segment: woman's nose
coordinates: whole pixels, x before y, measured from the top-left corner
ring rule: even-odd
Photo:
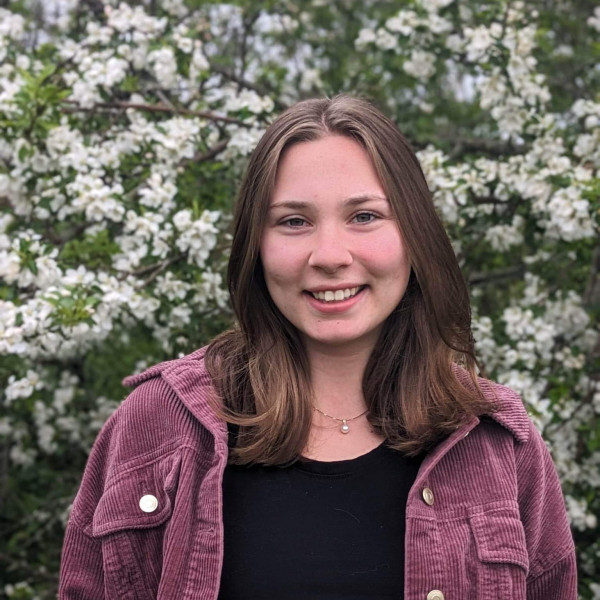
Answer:
[[[340,232],[328,231],[314,237],[313,240],[314,245],[311,249],[308,264],[312,267],[323,270],[327,272],[334,272],[341,268],[352,264],[353,258],[350,247],[344,235]]]

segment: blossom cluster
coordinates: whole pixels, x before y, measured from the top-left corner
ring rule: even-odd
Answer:
[[[13,293],[0,297],[0,355],[19,357],[21,367],[8,377],[0,401],[6,410],[0,420],[0,434],[9,440],[12,464],[33,468],[37,455],[57,453],[61,443],[77,444],[87,450],[91,439],[117,402],[99,395],[84,420],[73,402],[77,383],[68,365],[108,341],[141,325],[147,328],[165,354],[193,343],[184,332],[206,316],[227,310],[221,270],[208,264],[228,222],[221,210],[197,202],[191,190],[181,188],[187,166],[196,164],[202,154],[219,145],[215,156],[233,165],[243,160],[262,134],[260,117],[273,111],[273,100],[246,89],[223,85],[199,94],[199,84],[207,78],[209,63],[197,33],[203,15],[189,14],[182,2],[163,2],[165,14],[159,18],[148,13],[144,7],[106,1],[103,18],[88,21],[81,38],[66,37],[56,48],[56,60],[64,68],[46,72],[41,61],[22,51],[29,32],[24,17],[1,8],[0,45],[5,62],[0,71],[0,112],[12,123],[0,144],[0,195],[11,209],[0,214],[0,279]],[[29,108],[20,96],[25,88],[48,81],[69,95],[52,97],[55,116],[49,114],[46,128],[37,134],[20,125]],[[57,375],[40,366],[50,360],[65,366]],[[47,22],[67,30],[68,19]],[[126,82],[134,78],[138,85],[128,94]],[[23,422],[24,410],[32,415],[31,427]],[[98,115],[93,127],[88,126],[88,114]],[[23,69],[30,71],[32,80],[23,75]],[[36,101],[33,93],[24,100]]]

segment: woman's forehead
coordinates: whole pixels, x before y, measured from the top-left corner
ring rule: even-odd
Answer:
[[[334,195],[338,197],[349,198],[364,195],[385,197],[384,191],[371,159],[363,147],[357,141],[345,136],[336,135],[324,137],[314,141],[297,143],[290,147],[281,158],[277,171],[271,202],[317,200],[321,197]]]

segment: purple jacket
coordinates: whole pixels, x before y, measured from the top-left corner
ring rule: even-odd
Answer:
[[[126,380],[127,385],[139,385],[103,427],[92,451],[72,511],[64,542],[59,598],[87,600],[106,598],[216,600],[223,557],[222,478],[227,458],[227,432],[225,424],[213,415],[206,400],[212,389],[200,349],[187,357],[161,364]],[[473,419],[433,449],[424,460],[408,498],[406,514],[405,600],[574,600],[576,596],[576,570],[574,548],[558,479],[549,454],[517,395],[507,388],[482,380],[483,393],[495,396],[500,410],[488,419]]]

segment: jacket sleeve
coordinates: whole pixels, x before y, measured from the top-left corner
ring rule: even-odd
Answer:
[[[62,553],[58,597],[62,600],[99,600],[105,598],[104,589],[103,561],[101,541],[91,536],[91,525],[95,509],[103,493],[106,474],[109,464],[110,448],[115,422],[118,418],[116,412],[104,426],[99,435],[90,454],[78,493],[74,501],[65,536]]]
[[[577,574],[574,545],[561,488],[555,467],[549,452],[537,429],[531,423],[529,442],[520,444],[516,454],[520,515],[524,526],[529,557],[529,573],[527,583],[527,600],[577,600]]]
[[[571,553],[564,558],[529,582],[527,600],[556,599],[564,599],[569,600],[577,598],[576,565],[574,553]]]
[[[101,543],[88,535],[74,522],[70,521],[67,527],[63,548],[61,567],[59,592],[58,597],[62,600],[99,600],[105,598],[104,589],[103,561]]]

